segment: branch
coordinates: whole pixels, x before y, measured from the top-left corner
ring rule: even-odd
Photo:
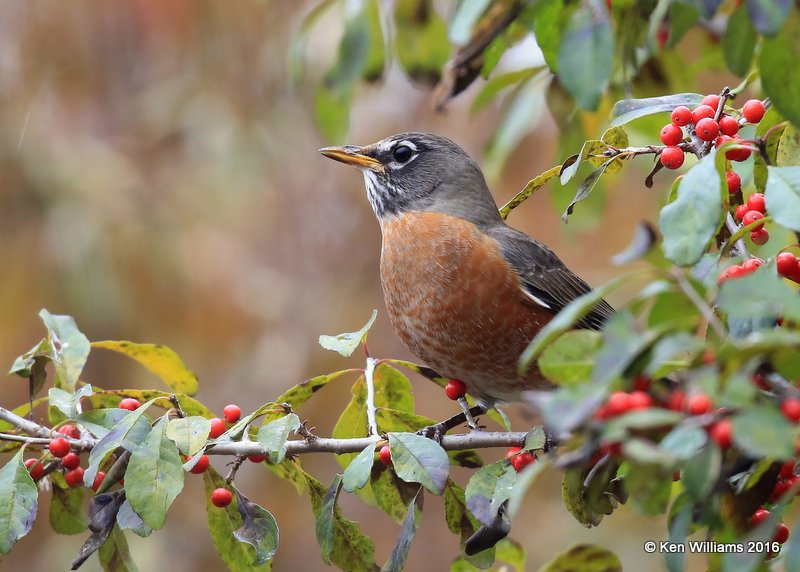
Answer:
[[[53,436],[53,432],[50,430],[34,422],[19,416],[12,412],[0,406],[0,420],[5,421],[27,433],[32,436],[36,436],[48,439],[48,442]]]
[[[366,398],[366,403],[368,423],[368,431],[370,435],[379,435],[376,418],[375,398],[374,377],[374,371],[378,361],[371,357],[367,357],[365,372],[365,380],[367,393]]]

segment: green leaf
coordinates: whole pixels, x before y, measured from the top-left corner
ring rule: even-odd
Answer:
[[[543,53],[546,62],[553,73],[558,75],[559,57],[559,51],[562,44],[562,33],[567,20],[568,12],[565,8],[563,0],[553,0],[546,2],[538,2],[533,5],[534,12],[534,32],[537,42]]]
[[[29,532],[35,519],[38,508],[38,490],[28,471],[24,465],[23,452],[21,448],[10,461],[0,469],[0,496],[3,500],[0,512],[0,555],[7,555],[15,543]]]
[[[369,481],[375,453],[375,444],[370,444],[361,451],[350,463],[344,471],[342,483],[345,491],[352,492],[363,487]]]
[[[505,538],[498,543],[496,555],[497,559],[508,564],[518,572],[524,572],[526,569],[526,556],[525,549],[517,542],[509,538]]]
[[[562,221],[567,222],[568,218],[573,212],[575,204],[589,197],[592,190],[602,174],[605,172],[608,167],[619,160],[614,158],[607,160],[598,167],[582,182],[573,198],[562,215]]]
[[[800,165],[800,133],[793,125],[789,124],[778,133],[774,133],[771,138],[773,145],[775,140],[779,141],[774,153],[774,161],[780,167]]]
[[[84,483],[86,487],[91,487],[100,465],[105,457],[120,446],[132,452],[141,444],[151,431],[151,426],[144,413],[153,402],[149,401],[141,405],[137,410],[125,414],[98,442],[91,450],[84,476]],[[82,414],[80,421],[84,426],[88,426]]]
[[[56,408],[63,413],[66,418],[71,419],[76,419],[79,414],[79,407],[81,398],[92,396],[92,385],[86,384],[74,392],[68,392],[62,389],[55,387],[48,390],[49,405]]]
[[[608,294],[624,283],[623,279],[619,278],[576,298],[564,308],[540,330],[522,354],[519,360],[518,371],[522,376],[528,368],[531,361],[540,355],[544,348],[560,335],[566,331],[571,329],[597,305]]]
[[[417,494],[408,505],[406,516],[402,524],[399,536],[387,562],[383,566],[382,571],[389,572],[400,572],[403,570],[411,544],[416,534],[417,528],[417,520],[422,511],[417,508],[417,499],[423,489],[420,487]]]
[[[794,456],[794,447],[793,426],[774,407],[756,405],[731,417],[733,428],[733,440],[736,447],[746,454],[757,458],[768,457],[779,459],[788,459]]]
[[[531,392],[526,396],[526,400],[533,405],[536,410],[541,412],[545,426],[554,434],[558,434],[575,429],[593,413],[607,397],[607,393],[603,384],[588,383],[574,386],[568,386],[548,391]]]
[[[677,425],[661,440],[659,447],[676,458],[685,460],[690,458],[697,454],[707,442],[707,433],[697,426]]]
[[[562,185],[566,185],[577,173],[582,162],[588,159],[592,156],[600,155],[606,151],[608,147],[606,143],[600,140],[587,140],[583,145],[579,153],[568,158],[563,164],[559,173],[559,180]]]
[[[707,495],[711,492],[719,477],[721,468],[722,456],[719,448],[712,442],[707,442],[705,446],[696,454],[688,459],[684,464],[681,473],[681,481],[685,489],[693,500],[707,500]]]
[[[269,455],[270,461],[274,463],[279,463],[283,461],[286,453],[286,442],[291,432],[296,431],[301,425],[298,415],[291,413],[268,423],[259,428],[257,435],[257,440],[266,450]]]
[[[750,68],[757,39],[757,34],[751,23],[745,7],[740,6],[731,14],[722,42],[723,53],[727,67],[733,73],[741,77],[745,76]]]
[[[296,385],[285,392],[275,399],[275,403],[288,403],[295,410],[310,399],[315,393],[331,382],[344,374],[359,370],[351,370],[347,369],[314,377],[304,381]],[[267,414],[266,418],[269,418],[269,414]]]
[[[635,462],[630,464],[629,468],[625,476],[625,489],[629,495],[628,504],[638,513],[648,515],[659,515],[665,513],[669,504],[670,497],[673,481],[673,469],[664,463],[654,464],[645,464],[641,462]],[[629,442],[625,442],[623,450],[627,459],[633,448],[629,447],[632,443],[643,443],[642,439]],[[637,461],[641,460],[633,458]]]
[[[751,21],[756,30],[761,34],[767,37],[771,37],[777,34],[786,19],[792,4],[791,0],[747,0],[747,10]]]
[[[520,205],[539,189],[552,179],[558,176],[561,170],[561,165],[557,165],[547,170],[528,182],[525,187],[503,206],[499,210],[501,217],[505,220],[513,209]]]
[[[370,492],[374,495],[374,499],[368,499],[369,503],[378,507],[397,523],[401,524],[405,518],[406,514],[405,508],[418,491],[419,487],[418,483],[411,483],[401,480],[392,469],[380,463],[375,463],[372,468],[368,487],[358,491],[364,499],[363,491],[369,488]]]
[[[269,563],[258,566],[253,565],[256,555],[255,550],[250,546],[237,540],[234,536],[234,531],[242,527],[243,521],[238,509],[238,503],[235,495],[233,502],[229,506],[222,508],[217,507],[210,502],[211,494],[215,488],[222,488],[226,486],[224,480],[213,467],[209,467],[203,475],[204,482],[208,527],[216,550],[229,569],[233,572],[267,572],[270,568]]]
[[[767,204],[767,209],[774,221],[796,232],[800,232],[800,166],[786,167],[769,166],[765,195]],[[789,126],[784,133],[784,137],[793,128]]]
[[[373,310],[371,316],[367,322],[362,328],[355,332],[343,333],[335,336],[323,335],[319,335],[319,344],[325,349],[337,352],[344,357],[349,357],[355,350],[365,339],[368,331],[376,319],[377,314],[377,310]]]
[[[605,515],[610,515],[615,507],[608,493],[616,474],[617,464],[612,460],[604,464],[600,469],[595,471],[588,486],[583,486],[587,476],[587,470],[581,467],[570,468],[565,472],[562,484],[562,497],[565,506],[577,521],[587,527],[599,525]]]
[[[473,474],[468,483],[465,491],[467,507],[477,520],[483,524],[488,525],[493,524],[499,508],[512,494],[517,475],[515,469],[504,459],[488,465],[484,466]]]
[[[447,26],[434,9],[431,0],[396,0],[395,5],[395,24],[396,56],[402,68],[412,79],[433,85],[438,82],[441,71],[449,57],[451,48],[447,35]]]
[[[800,299],[796,294],[794,289],[774,273],[774,269],[770,266],[764,265],[755,272],[733,280],[724,281],[721,286],[717,301],[718,307],[727,313],[729,317],[742,318],[755,318],[784,316],[787,320],[800,321]]]
[[[540,67],[530,67],[498,75],[487,81],[478,94],[474,98],[470,107],[470,113],[477,113],[496,98],[499,93],[506,88],[526,81],[532,78],[543,69]],[[469,3],[462,3],[462,6],[471,4]]]
[[[612,120],[610,126],[614,127],[622,125],[638,118],[657,113],[670,112],[676,107],[682,105],[692,107],[700,104],[704,95],[693,93],[682,93],[672,95],[638,99],[628,99],[617,101],[613,107],[610,114]]]
[[[166,436],[166,417],[163,417],[153,428],[150,433],[132,453],[125,475],[125,489],[132,508],[148,526],[155,530],[162,528],[165,522],[168,508],[183,488],[184,480],[184,473],[179,453],[176,444]]]
[[[191,417],[173,419],[168,422],[166,430],[166,436],[173,440],[177,446],[184,455],[192,456],[202,449],[206,442],[210,433],[211,425],[208,419],[198,416],[189,416]]]
[[[406,482],[416,482],[421,484],[432,493],[442,495],[446,484],[450,466],[448,455],[440,445],[434,441],[414,433],[389,433],[388,436],[393,464],[397,475]]]
[[[541,567],[538,572],[568,572],[580,570],[582,572],[622,572],[622,566],[616,555],[608,550],[594,545],[584,544],[575,544],[566,551],[561,553]]]
[[[198,389],[198,381],[196,376],[186,365],[176,352],[168,347],[159,344],[141,343],[136,343],[128,341],[117,341],[108,340],[92,342],[91,347],[101,348],[123,354],[133,359],[157,376],[170,388],[174,391],[188,395],[194,395]]]
[[[209,409],[195,398],[183,394],[166,391],[129,389],[111,390],[101,390],[95,387],[95,392],[90,398],[92,405],[96,408],[117,408],[121,398],[132,397],[143,403],[150,401],[155,401],[155,405],[166,411],[173,407],[169,400],[174,394],[185,414],[192,416],[199,416],[210,418],[215,416]]]
[[[558,74],[560,81],[584,109],[594,110],[598,108],[601,96],[608,82],[614,63],[614,42],[608,13],[604,10],[597,10],[590,6],[581,7],[574,11],[561,37],[558,59]]]
[[[44,308],[38,313],[48,331],[48,337],[54,350],[53,359],[55,370],[55,386],[73,391],[88,357],[90,350],[89,340],[79,331],[73,318],[65,315],[52,315]]]
[[[276,520],[270,512],[249,500],[238,489],[234,488],[237,496],[237,507],[243,522],[242,526],[233,532],[235,538],[241,542],[249,544],[255,548],[256,556],[252,566],[259,566],[271,560],[277,551],[279,542],[279,532]]]
[[[547,460],[537,459],[537,461],[527,466],[523,470],[518,476],[509,497],[509,503],[507,513],[512,518],[519,512],[526,494],[528,490],[539,476],[548,466]]]
[[[762,87],[780,113],[797,127],[800,126],[800,67],[796,64],[800,58],[800,18],[793,14],[778,35],[773,38],[765,38],[762,44],[759,60]]]
[[[83,507],[84,493],[85,489],[81,487],[69,487],[59,471],[51,473],[52,487],[52,496],[49,514],[50,524],[54,531],[60,534],[74,535],[84,532],[87,528],[88,523],[85,511]]]
[[[324,86],[319,86],[315,92],[314,109],[314,119],[325,140],[335,143],[341,143],[349,130],[350,118],[350,109],[352,102],[352,88],[331,88]]]
[[[54,360],[55,356],[50,338],[45,338],[26,353],[16,358],[9,372],[9,375],[17,375],[24,378],[28,378],[31,383],[30,393],[35,396],[42,388],[46,380],[46,367],[47,363]]]
[[[539,370],[547,379],[559,385],[571,385],[587,381],[590,377],[594,362],[594,357],[600,346],[602,337],[600,333],[592,330],[575,330],[564,333],[544,350],[538,361]]]
[[[330,488],[326,490],[322,484],[310,475],[304,473],[307,482],[313,509],[316,516],[317,523],[316,528],[318,541],[322,550],[323,561],[332,563],[341,569],[355,572],[362,571],[372,571],[377,567],[374,561],[374,548],[371,540],[362,533],[358,524],[342,517],[340,509],[335,501],[340,487],[341,475],[336,475]]]
[[[111,572],[137,572],[138,569],[132,559],[126,537],[124,533],[118,526],[114,526],[110,534],[98,551],[98,559],[104,571]]]
[[[465,543],[481,525],[467,508],[464,490],[449,478],[444,494],[445,518],[449,531],[460,537],[460,544],[463,553]],[[491,566],[495,558],[495,546],[468,557],[465,561],[473,566],[484,569]]]
[[[614,418],[607,422],[603,429],[603,435],[606,440],[610,442],[614,442],[622,440],[626,438],[630,430],[638,430],[668,427],[672,426],[680,421],[683,417],[681,413],[665,409],[652,407],[645,409],[631,411]]]
[[[702,159],[688,171],[678,187],[677,199],[662,208],[659,219],[659,224],[663,237],[662,248],[668,259],[681,266],[689,266],[697,262],[705,252],[707,244],[712,239],[721,223],[722,215],[721,195],[722,191],[722,180],[716,166],[716,151],[712,149],[711,153]]]
[[[144,538],[149,537],[153,529],[146,525],[139,515],[132,508],[129,501],[125,500],[120,507],[116,517],[117,525],[123,530],[131,530],[140,537]]]

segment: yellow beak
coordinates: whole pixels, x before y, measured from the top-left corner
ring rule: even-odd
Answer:
[[[372,170],[382,170],[383,166],[381,162],[367,155],[361,153],[362,147],[352,146],[347,146],[333,146],[320,149],[319,152],[325,156],[334,160],[359,168],[368,168]]]

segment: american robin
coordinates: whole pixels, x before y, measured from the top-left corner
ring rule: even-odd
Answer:
[[[381,279],[387,312],[398,336],[415,355],[444,376],[462,380],[484,411],[499,401],[518,401],[525,390],[552,387],[534,365],[522,376],[518,375],[518,358],[535,335],[561,308],[592,289],[567,267],[547,246],[504,223],[479,167],[458,145],[441,136],[423,133],[401,133],[367,146],[326,147],[319,151],[327,157],[359,168],[364,176],[368,197],[382,230]],[[579,327],[599,329],[614,310],[604,300],[579,322]]]

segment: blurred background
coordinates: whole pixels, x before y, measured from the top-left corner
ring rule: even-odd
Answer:
[[[166,344],[177,351],[201,379],[198,398],[219,414],[226,403],[239,403],[246,412],[312,375],[363,365],[359,355],[346,359],[318,347],[317,336],[359,329],[374,307],[380,312],[369,341],[374,356],[412,358],[394,335],[385,316],[378,274],[380,235],[358,173],[321,157],[316,149],[336,142],[323,135],[314,119],[315,93],[335,57],[344,19],[339,8],[327,13],[310,32],[300,55],[305,67],[302,81],[293,80],[288,60],[302,23],[317,2],[292,0],[218,2],[182,0],[131,0],[124,2],[29,0],[0,6],[0,227],[0,364],[6,366],[45,335],[38,309],[72,315],[90,340],[119,339]],[[536,175],[580,149],[567,149],[540,90],[525,113],[509,122],[501,101],[472,114],[469,108],[478,84],[451,102],[444,113],[433,112],[431,85],[412,81],[394,65],[381,81],[359,86],[353,95],[347,143],[365,144],[404,130],[432,131],[450,137],[490,169],[492,190],[501,205]],[[642,182],[651,165],[642,158],[577,207],[577,219],[564,226],[559,214],[575,190],[550,183],[511,215],[509,223],[547,243],[591,284],[598,285],[621,272],[608,259],[626,246],[639,220],[654,219],[668,176],[649,191]],[[643,540],[666,538],[664,522],[620,510],[593,531],[582,528],[562,507],[559,475],[551,471],[534,486],[511,535],[526,547],[531,570],[579,540],[612,548],[629,570],[659,568],[660,558],[643,554]],[[173,505],[165,528],[146,540],[128,535],[133,557],[141,570],[224,570],[206,529],[202,479],[188,474],[185,491]],[[310,502],[260,466],[242,468],[236,482],[255,501],[272,511],[281,527],[281,545],[273,563],[275,570],[328,570],[319,557]],[[65,570],[86,537],[54,535],[47,523],[47,495],[43,495],[35,528],[0,563],[0,570]],[[445,527],[440,499],[430,497],[406,569],[445,570],[458,553],[458,541]],[[82,379],[103,388],[156,387],[160,382],[124,357],[94,351]],[[345,515],[361,523],[375,541],[377,562],[386,560],[400,529],[382,513],[345,494],[340,499]],[[340,378],[298,412],[322,435],[328,434],[348,399],[352,378]],[[428,381],[413,377],[420,413],[440,419],[453,413],[454,405]],[[535,43],[527,42],[500,61],[504,69],[541,64]],[[3,381],[0,404],[11,408],[26,400],[27,383],[10,377]],[[339,468],[334,459],[320,455],[303,460],[309,471],[327,484]],[[508,407],[516,430],[526,430],[536,420],[523,405]],[[500,153],[493,138],[501,121],[517,131],[512,145]],[[585,121],[593,138],[605,129],[608,107]],[[691,54],[709,40],[699,30],[687,36],[685,54]],[[703,77],[711,91],[718,91],[725,77]],[[446,20],[455,3],[437,3]],[[494,461],[503,452],[486,450],[483,458]],[[94,556],[82,569],[100,569]],[[212,456],[213,465],[224,471],[223,460]],[[658,122],[647,139],[657,142]],[[469,473],[456,473],[463,485]]]

